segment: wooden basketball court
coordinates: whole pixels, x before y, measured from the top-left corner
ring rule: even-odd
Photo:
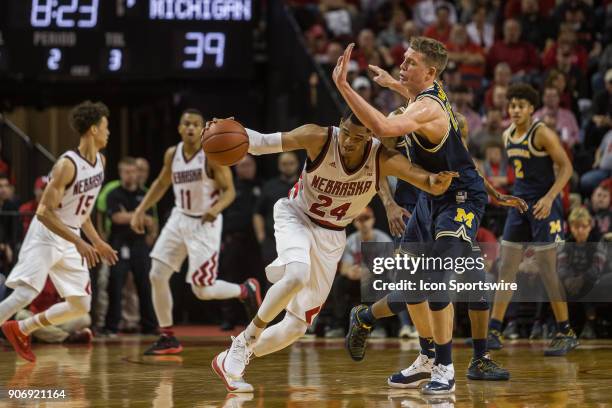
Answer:
[[[344,349],[342,340],[304,339],[288,349],[260,359],[253,359],[247,369],[246,379],[254,385],[255,393],[242,395],[228,394],[220,381],[211,371],[210,364],[212,357],[229,344],[229,337],[183,337],[185,350],[181,356],[145,357],[140,354],[155,338],[126,336],[114,341],[97,339],[93,346],[36,345],[34,350],[38,358],[37,363],[24,363],[6,346],[0,353],[0,406],[117,407],[337,407],[453,407],[474,406],[519,407],[612,406],[612,341],[583,342],[579,348],[565,358],[544,358],[543,353],[544,342],[509,341],[505,349],[494,354],[496,360],[511,371],[511,381],[498,383],[467,381],[464,374],[472,351],[457,340],[454,349],[457,389],[454,398],[439,397],[426,399],[415,390],[395,390],[387,386],[386,377],[397,369],[408,366],[415,358],[418,342],[392,339],[371,341],[364,362],[354,363]],[[64,390],[66,398],[50,399],[9,399],[11,390]]]

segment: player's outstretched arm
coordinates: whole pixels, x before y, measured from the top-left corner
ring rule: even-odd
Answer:
[[[546,151],[550,156],[554,163],[558,166],[558,170],[555,182],[546,195],[539,200],[534,206],[533,211],[536,219],[544,219],[548,217],[553,203],[555,199],[567,184],[572,176],[573,168],[570,160],[561,144],[560,140],[556,133],[546,126],[540,126],[536,131],[534,141],[535,147]]]
[[[445,192],[450,186],[452,179],[460,175],[456,172],[446,171],[435,174],[431,173],[411,164],[409,160],[398,152],[387,149],[383,146],[381,146],[382,151],[380,155],[379,162],[382,177],[390,176],[395,176],[408,182],[420,189],[434,195],[439,195]]]
[[[312,124],[306,124],[288,132],[278,132],[270,134],[263,134],[251,129],[246,129],[249,139],[249,153],[257,155],[276,153],[305,149],[310,159],[314,159],[322,149],[327,139],[327,128]]]
[[[164,156],[164,164],[158,176],[152,184],[142,201],[135,210],[130,224],[131,228],[137,233],[141,234],[145,234],[145,215],[146,211],[160,201],[172,183],[172,174],[171,167],[173,158],[176,151],[176,145],[167,149]]]
[[[214,164],[208,161],[208,165],[215,181],[220,191],[219,198],[215,204],[208,209],[202,218],[202,223],[214,221],[220,213],[234,201],[236,194],[231,171],[229,167]]]
[[[388,72],[378,66],[372,65],[367,66],[374,74],[373,80],[380,86],[387,88],[397,93],[403,97],[407,100],[412,99],[406,88],[402,86],[401,82],[393,78]]]
[[[390,231],[393,237],[400,237],[404,232],[406,225],[405,220],[411,215],[409,211],[397,204],[393,198],[387,177],[380,177],[382,178],[379,182],[379,186],[378,195],[385,208]]]
[[[89,267],[95,266],[99,261],[99,257],[94,248],[83,240],[80,236],[76,234],[70,229],[59,219],[55,213],[64,195],[66,186],[73,181],[76,175],[76,168],[73,162],[66,158],[61,158],[55,165],[51,173],[51,179],[44,191],[39,205],[36,212],[36,218],[52,232],[70,242],[74,243],[78,251]]]

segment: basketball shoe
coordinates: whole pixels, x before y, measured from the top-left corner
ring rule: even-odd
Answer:
[[[448,365],[434,364],[432,368],[431,376],[431,380],[421,388],[421,393],[430,395],[454,393],[455,389],[454,368],[453,364]]]
[[[431,378],[431,374],[434,363],[434,359],[420,353],[419,353],[418,357],[412,364],[412,365],[405,369],[388,377],[388,386],[395,388],[418,388],[421,383]]]
[[[235,393],[250,393],[254,390],[251,384],[247,383],[243,380],[242,375],[238,376],[238,377],[230,375],[226,369],[226,364],[228,361],[229,350],[225,350],[216,356],[212,361],[211,365],[213,370],[225,384],[227,391]]]
[[[467,378],[471,380],[500,381],[505,381],[509,380],[510,376],[509,372],[498,365],[492,360],[488,354],[485,355],[477,359],[472,359],[468,367]]]
[[[31,362],[36,361],[36,357],[31,349],[31,339],[29,335],[26,335],[20,330],[18,321],[11,320],[4,323],[1,328],[6,338],[21,357]]]
[[[245,332],[243,332],[236,337],[232,337],[232,343],[230,347],[227,351],[227,355],[224,360],[223,369],[231,378],[237,379],[242,377],[246,366],[249,362],[252,352],[249,347],[249,345],[245,336]]]
[[[502,341],[503,337],[501,332],[500,334],[499,330],[489,329],[487,341],[487,348],[490,350],[499,350],[503,348],[503,344]]]
[[[261,296],[260,285],[257,279],[253,278],[249,278],[242,284],[246,288],[246,292],[245,296],[240,299],[244,306],[247,315],[249,320],[252,320],[256,315],[258,309],[261,304],[262,300]]]
[[[545,350],[544,355],[547,356],[563,356],[573,349],[577,347],[579,343],[576,335],[571,328],[568,334],[557,333],[553,339],[550,344]]]
[[[144,355],[156,355],[177,354],[182,352],[183,348],[179,341],[177,340],[175,336],[166,334],[162,334],[156,342],[144,352]]]
[[[372,331],[372,326],[366,324],[360,321],[358,313],[368,307],[364,305],[359,305],[354,307],[353,307],[350,313],[350,320],[348,333],[346,337],[345,344],[351,358],[355,361],[360,361],[364,359],[366,343],[367,338]]]

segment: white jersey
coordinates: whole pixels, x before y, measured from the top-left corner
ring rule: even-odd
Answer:
[[[334,229],[342,229],[350,223],[366,207],[377,192],[379,172],[378,160],[381,144],[376,138],[367,143],[364,159],[358,167],[352,171],[347,170],[341,158],[338,137],[339,131],[338,127],[328,127],[328,139],[321,152],[314,161],[307,160],[299,180],[289,193],[289,199],[303,211],[312,221],[321,226]]]
[[[73,228],[80,228],[85,221],[89,218],[92,210],[102,186],[104,179],[104,168],[101,154],[97,153],[95,163],[91,163],[85,158],[81,156],[78,150],[72,150],[64,153],[60,158],[66,158],[72,161],[75,166],[75,177],[67,186],[61,202],[55,212],[59,219],[66,225]]]
[[[194,156],[187,160],[184,154],[182,142],[177,145],[172,162],[172,181],[175,198],[175,206],[183,213],[190,216],[198,217],[203,215],[217,200],[219,193],[215,181],[206,174],[206,159],[203,150],[200,148]]]

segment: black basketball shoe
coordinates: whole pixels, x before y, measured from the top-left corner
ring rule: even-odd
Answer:
[[[247,292],[245,298],[240,299],[244,306],[248,319],[251,320],[256,316],[258,309],[261,304],[262,300],[261,295],[260,285],[257,279],[253,278],[248,278],[243,284],[245,287]]]
[[[552,340],[549,346],[545,349],[544,354],[546,356],[563,356],[573,349],[577,347],[579,343],[576,335],[573,330],[570,329],[569,333],[567,334],[558,333]]]
[[[367,325],[359,320],[358,313],[368,307],[365,305],[359,305],[354,307],[353,307],[350,313],[350,320],[348,333],[346,337],[345,345],[351,357],[354,361],[362,361],[365,355],[366,340],[372,330],[372,326]]]
[[[162,334],[156,342],[144,352],[144,355],[158,355],[179,354],[183,349],[183,348],[179,341],[173,336]]]
[[[488,354],[487,354],[477,359],[472,359],[470,362],[467,373],[467,378],[471,380],[498,381],[505,381],[509,380],[510,376],[509,372],[498,365],[492,360]]]
[[[502,335],[498,330],[490,329],[489,329],[487,341],[487,346],[488,350],[499,350],[504,347],[503,346],[502,340],[503,336]]]

